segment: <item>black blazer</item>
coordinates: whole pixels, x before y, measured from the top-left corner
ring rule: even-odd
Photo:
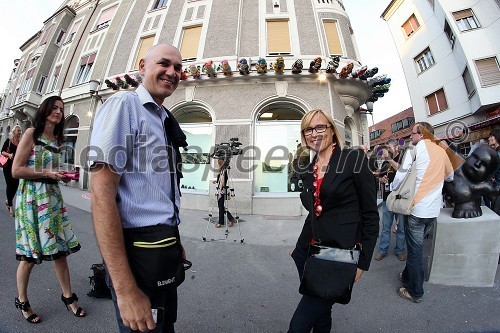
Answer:
[[[320,216],[316,217],[319,228],[319,241],[324,245],[347,249],[354,247],[356,243],[360,242],[362,247],[358,264],[358,268],[368,271],[379,232],[379,219],[375,189],[373,185],[374,176],[368,167],[368,160],[361,149],[347,149],[341,150],[337,147],[334,151],[329,162],[329,168],[325,174],[320,190],[320,199],[323,210]],[[302,203],[309,212],[298,240],[297,245],[306,250],[313,237],[311,222],[314,214],[313,202],[313,168],[315,160],[309,165],[307,172],[302,174],[304,187],[301,196]]]

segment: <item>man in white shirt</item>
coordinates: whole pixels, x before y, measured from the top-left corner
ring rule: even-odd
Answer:
[[[396,190],[413,163],[416,163],[416,190],[412,205],[411,215],[405,216],[405,235],[407,247],[407,260],[405,269],[398,275],[404,286],[396,290],[399,296],[416,303],[420,302],[424,294],[423,287],[424,276],[423,245],[424,236],[431,230],[439,214],[442,203],[442,190],[444,181],[453,181],[453,167],[444,149],[435,143],[433,126],[426,122],[419,122],[414,125],[411,136],[415,151],[415,158],[413,162],[410,153],[405,154],[402,164],[398,170],[392,184],[392,189]]]

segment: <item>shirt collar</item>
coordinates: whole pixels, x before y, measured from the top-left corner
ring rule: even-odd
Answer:
[[[164,105],[158,105],[147,90],[143,85],[140,85],[136,90],[136,92],[142,105],[147,109],[153,111],[157,112],[159,114],[163,114],[167,116],[168,117],[166,110],[163,106]]]

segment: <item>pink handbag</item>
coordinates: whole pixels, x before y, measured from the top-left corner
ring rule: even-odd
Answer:
[[[8,161],[8,158],[2,155],[0,155],[0,167],[2,167],[2,168],[6,166]]]

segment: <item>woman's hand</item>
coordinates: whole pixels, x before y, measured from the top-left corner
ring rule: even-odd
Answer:
[[[361,277],[364,272],[365,271],[359,268],[357,268],[355,279],[355,283],[357,283],[360,279]]]
[[[45,169],[42,173],[45,178],[48,178],[53,179],[59,181],[69,181],[69,178],[65,177],[64,175],[64,171],[54,171],[49,169]]]
[[[288,253],[289,255],[290,257],[295,249],[295,246],[292,246]]]

